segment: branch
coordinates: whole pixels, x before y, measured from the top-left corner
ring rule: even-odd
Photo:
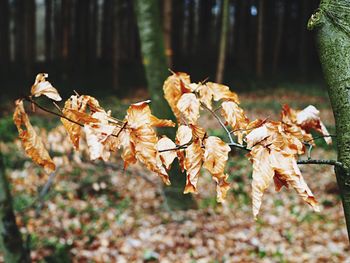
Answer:
[[[61,118],[68,120],[68,121],[78,125],[81,127],[84,127],[84,124],[78,122],[68,117],[63,114],[59,113],[56,112],[46,108],[42,106],[29,97],[25,97],[24,100],[29,102],[33,104],[37,107],[46,112]],[[126,128],[127,124],[127,122],[123,122],[123,124],[121,128],[118,132],[117,134],[112,134],[110,135],[117,138],[120,134],[122,130]],[[118,127],[117,124],[116,127]]]
[[[341,167],[343,167],[343,164],[341,162],[334,160],[321,160],[310,159],[306,160],[298,160],[297,163],[300,164],[320,164],[331,165]]]
[[[218,121],[221,126],[225,131],[227,134],[230,141],[230,144],[235,145],[238,143],[235,143],[230,132],[227,128],[225,124],[223,123],[221,119],[214,111],[207,107],[204,103],[200,102],[201,106],[203,107],[211,113]]]
[[[321,135],[313,138],[304,142],[304,143],[308,143],[317,139],[318,139],[329,137],[333,137],[331,138],[335,137],[334,138],[338,136],[334,135],[330,134],[331,135]]]
[[[33,104],[37,107],[46,112],[61,118],[63,118],[82,127],[84,126],[84,125],[65,116],[65,115],[55,112],[44,107],[39,104],[29,97],[25,97],[24,99],[29,102]]]

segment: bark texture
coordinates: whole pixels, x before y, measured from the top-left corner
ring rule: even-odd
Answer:
[[[338,160],[343,164],[343,168],[336,166],[336,176],[343,204],[348,233],[350,233],[350,11],[350,0],[322,0],[319,9],[313,14],[308,23],[308,28],[317,30],[317,42],[319,54],[325,78],[328,85],[328,91],[335,119],[336,125]]]
[[[5,170],[1,153],[0,154],[0,242],[5,261],[10,263],[15,262],[30,262],[30,257],[28,252],[24,247],[21,235],[17,226],[15,216],[13,211],[11,195],[9,189],[9,184],[6,177]]]
[[[168,105],[163,97],[163,91],[162,89],[163,83],[169,74],[167,70],[167,61],[163,39],[162,26],[160,22],[160,12],[157,0],[135,0],[135,9],[140,38],[142,55],[148,86],[148,90],[152,100],[151,107],[156,116],[162,118],[175,119]],[[173,209],[185,209],[192,208],[194,204],[191,195],[183,195],[182,191],[184,188],[186,176],[179,171],[178,165],[174,163],[170,172],[169,173],[172,186],[170,187],[166,187],[164,190],[169,207]],[[162,130],[162,133],[173,139],[175,136],[175,130],[169,128]]]

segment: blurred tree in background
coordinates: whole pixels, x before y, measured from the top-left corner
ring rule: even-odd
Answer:
[[[112,92],[119,96],[126,96],[146,85],[146,80],[142,67],[140,44],[135,13],[135,5],[137,1],[119,0],[0,0],[0,48],[1,72],[0,76],[4,89],[9,89],[14,98],[21,93],[21,87],[28,85],[36,72],[51,72],[50,76],[68,92],[74,87],[87,92],[96,91],[95,87],[104,86],[98,92],[106,94]],[[302,1],[272,0],[259,1],[255,0],[197,0],[161,1],[153,1],[160,13],[159,26],[163,32],[167,63],[173,70],[190,72],[195,78],[206,76],[213,78],[222,71],[223,83],[243,84],[245,88],[249,88],[250,82],[256,78],[268,79],[277,74],[293,80],[310,79],[319,76],[320,67],[310,34],[306,33],[305,25],[308,15],[318,6],[319,0]],[[224,62],[218,62],[219,51],[225,42]],[[223,30],[227,31],[227,41],[222,38]],[[27,78],[16,78],[19,74]]]

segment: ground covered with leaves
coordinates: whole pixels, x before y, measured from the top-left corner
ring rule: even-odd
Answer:
[[[231,152],[227,170],[231,189],[224,204],[216,203],[215,184],[209,174],[203,171],[199,181],[199,194],[195,196],[198,209],[186,211],[170,211],[164,198],[163,184],[157,176],[144,170],[140,164],[123,171],[122,159],[114,157],[107,163],[89,162],[83,147],[81,154],[74,153],[62,127],[54,129],[53,121],[48,128],[53,128],[49,134],[41,131],[58,167],[51,190],[41,199],[38,194],[49,179],[48,175],[25,157],[18,142],[13,143],[11,136],[3,138],[2,147],[11,183],[18,222],[24,235],[29,235],[33,262],[220,262],[346,262],[350,253],[341,204],[332,167],[314,165],[300,166],[306,181],[321,205],[321,212],[316,213],[295,194],[293,189],[284,189],[277,194],[272,186],[264,195],[262,207],[257,222],[253,217],[251,205],[251,165],[244,154],[238,150]],[[292,107],[301,109],[310,104],[315,105],[321,112],[321,116],[330,132],[334,132],[334,122],[327,97],[322,92],[306,95],[299,92],[279,89],[268,91],[240,94],[241,105],[250,117],[277,119],[282,103],[289,103]],[[334,146],[328,146],[321,140],[311,154],[314,159],[335,159]],[[225,135],[214,118],[208,115],[203,117],[201,121],[211,134],[225,139]],[[42,125],[41,119],[46,119],[45,115],[39,117],[36,124]],[[110,98],[106,103],[118,104]]]

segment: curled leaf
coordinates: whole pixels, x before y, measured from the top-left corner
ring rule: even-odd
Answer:
[[[266,126],[264,125],[260,127],[252,130],[245,138],[245,140],[247,143],[247,148],[251,149],[254,146],[268,137],[268,130]]]
[[[222,103],[222,109],[221,113],[224,118],[225,118],[226,122],[226,124],[231,126],[232,130],[236,132],[233,133],[238,136],[238,143],[242,143],[243,136],[246,132],[246,128],[249,123],[249,119],[246,116],[243,110],[235,102],[231,101],[226,101]]]
[[[309,105],[308,107],[297,113],[296,117],[298,126],[299,125],[307,132],[311,130],[311,129],[315,129],[318,132],[324,136],[329,136],[329,133],[325,126],[322,122],[320,118],[320,113],[313,105]],[[324,139],[328,145],[332,143],[332,141],[331,137],[324,137]]]
[[[44,168],[47,173],[51,172],[55,170],[55,166],[41,139],[36,133],[34,129],[29,120],[28,116],[25,111],[23,104],[23,101],[17,99],[15,111],[13,117],[14,122],[18,130],[19,134],[19,138],[20,138],[24,149],[27,155],[36,163]]]
[[[177,146],[176,145],[172,140],[171,141],[168,137],[164,136],[157,142],[157,149],[161,158],[162,162],[166,168],[167,169],[169,170],[170,167],[175,158],[177,157],[176,150],[170,150],[168,149],[173,149]],[[162,150],[168,150],[170,151],[160,152]]]
[[[240,103],[238,97],[238,95],[234,92],[230,91],[229,87],[221,84],[211,82],[207,82],[205,85],[211,90],[213,95],[213,99],[216,101],[223,100],[228,101],[232,101],[238,104]]]
[[[214,136],[210,136],[204,140],[204,148],[205,148],[203,160],[203,167],[207,169],[212,175],[217,184],[217,202],[223,202],[226,196],[226,194],[229,188],[229,185],[226,180],[228,176],[224,174],[226,163],[228,159],[228,154],[231,150],[229,146],[219,138]]]
[[[205,150],[204,155],[204,159],[203,167],[207,169],[213,176],[219,175],[224,173],[225,166],[228,159],[228,154],[231,150],[229,146],[219,138],[215,136],[209,136],[208,138],[204,140],[204,146]]]
[[[190,143],[192,139],[192,132],[191,128],[185,125],[180,125],[177,131],[175,140],[177,145],[185,145]],[[184,165],[185,159],[185,151],[184,149],[180,149],[178,150],[177,151],[177,155],[182,172],[183,172],[185,168],[185,163]]]
[[[31,95],[37,97],[44,95],[53,100],[57,101],[61,101],[62,99],[59,94],[57,90],[54,88],[50,82],[45,79],[49,76],[48,75],[47,73],[38,73],[36,77],[35,81],[31,88]]]
[[[200,115],[199,116],[200,103],[199,101],[193,93],[186,93],[182,95],[177,104],[178,109],[188,121],[189,123],[194,124],[196,123]]]
[[[186,87],[190,84],[190,77],[188,74],[179,72],[168,77],[163,86],[164,96],[172,110],[177,119],[180,120],[181,116],[181,113],[177,107],[177,104],[179,100],[183,93],[190,92],[192,91]]]
[[[202,164],[203,154],[204,152],[201,146],[200,140],[199,139],[195,139],[192,144],[188,147],[187,147],[185,151],[186,155],[185,159],[186,179],[186,185],[184,190],[184,194],[189,193],[197,193],[197,184]]]

